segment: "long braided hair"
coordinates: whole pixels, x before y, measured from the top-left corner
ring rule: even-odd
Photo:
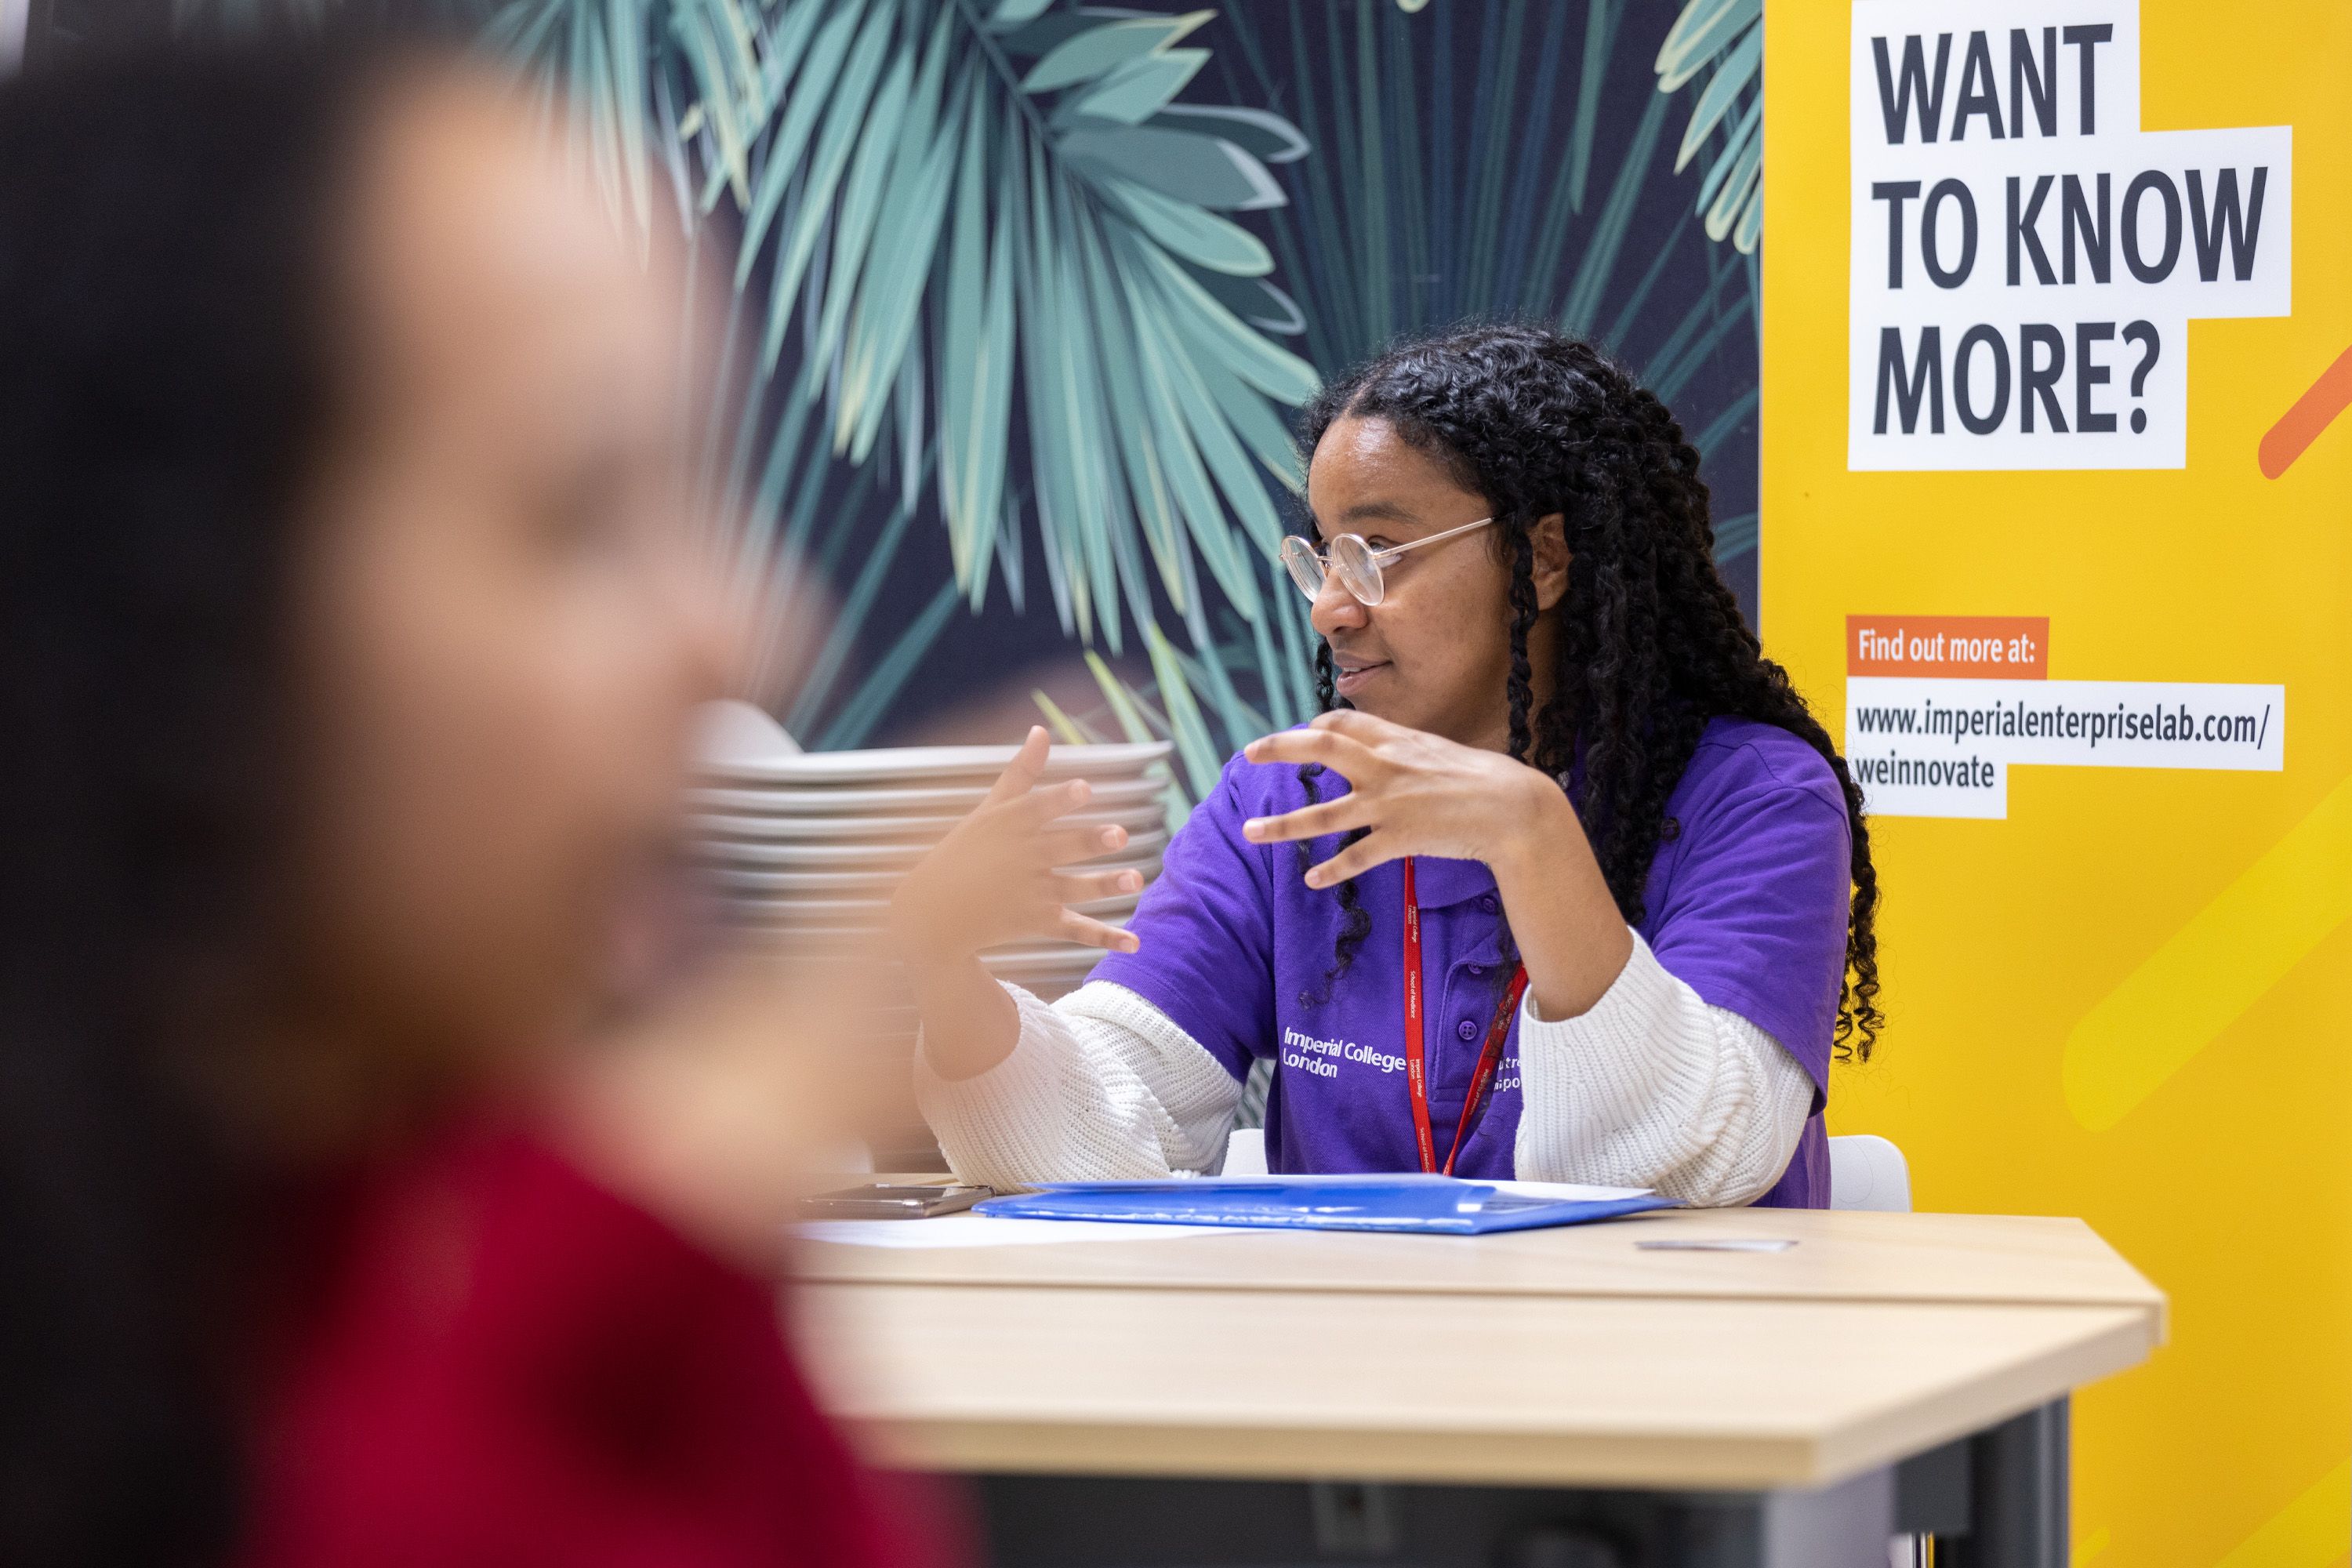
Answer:
[[[1399,346],[1329,384],[1301,415],[1300,442],[1307,456],[1340,417],[1378,417],[1487,501],[1496,523],[1494,546],[1510,573],[1509,742],[1514,753],[1570,790],[1602,873],[1627,922],[1642,922],[1647,876],[1660,842],[1679,831],[1664,810],[1711,718],[1728,715],[1774,724],[1803,739],[1828,763],[1844,795],[1850,828],[1852,895],[1834,1043],[1840,1059],[1867,1059],[1882,1026],[1874,923],[1880,896],[1860,791],[1832,741],[1778,664],[1765,657],[1714,565],[1708,489],[1698,477],[1699,457],[1661,400],[1588,342],[1534,326],[1475,326]],[[1531,529],[1551,513],[1561,514],[1570,562],[1548,702],[1537,712],[1528,642],[1537,616]],[[1370,929],[1352,881],[1338,889],[1345,916],[1331,974],[1345,972]],[[1337,704],[1329,649],[1317,653],[1318,694],[1327,710]],[[1301,771],[1310,801],[1319,795],[1312,769]]]

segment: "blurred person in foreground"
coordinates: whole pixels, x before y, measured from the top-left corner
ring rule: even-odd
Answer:
[[[677,431],[693,364],[674,334],[675,260],[637,261],[585,195],[562,182],[525,111],[480,69],[427,54],[329,58],[206,53],[87,64],[0,90],[0,1563],[911,1565],[937,1561],[913,1501],[860,1468],[813,1405],[779,1331],[775,1267],[796,1157],[833,1134],[839,1040],[772,967],[694,965],[675,819],[691,710],[721,689],[732,650],[691,546]]]

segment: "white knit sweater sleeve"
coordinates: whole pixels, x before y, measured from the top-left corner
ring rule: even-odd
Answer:
[[[1582,1016],[1560,1021],[1543,1020],[1530,994],[1523,1004],[1518,1039],[1524,1106],[1515,1150],[1516,1174],[1524,1179],[1643,1186],[1700,1206],[1729,1206],[1751,1202],[1774,1185],[1793,1154],[1810,1111],[1814,1085],[1806,1071],[1773,1037],[1738,1013],[1707,1005],[1692,987],[1668,973],[1636,932],[1633,953],[1608,993]]]
[[[1006,985],[1019,1010],[1020,1031],[1013,1052],[990,1070],[962,1080],[941,1078],[919,1047],[915,1068],[918,1104],[960,1180],[1003,1188],[1041,1182],[1152,1178],[1219,1168],[1242,1092],[1242,1082],[1164,1013],[1130,990],[1107,982],[1090,982],[1050,1006],[1017,986]]]

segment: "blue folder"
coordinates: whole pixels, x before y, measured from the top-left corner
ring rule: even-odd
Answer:
[[[1487,1184],[1446,1177],[1408,1175],[1336,1179],[1197,1179],[1046,1184],[1029,1192],[991,1197],[975,1205],[978,1214],[1003,1217],[1279,1228],[1367,1230],[1459,1236],[1581,1224],[1676,1205],[1677,1201],[1651,1194],[1592,1201],[1567,1200],[1510,1193]]]

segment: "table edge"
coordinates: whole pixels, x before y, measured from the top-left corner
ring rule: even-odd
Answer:
[[[1708,1437],[1681,1434],[1577,1434],[1347,1428],[1295,1423],[1235,1426],[1087,1419],[1062,1421],[840,1416],[878,1463],[897,1468],[951,1472],[1300,1481],[1339,1479],[1399,1484],[1755,1490],[1824,1486],[1912,1457],[2073,1393],[2144,1363],[2163,1342],[2159,1315],[2129,1306],[2027,1303],[2048,1310],[2105,1315],[2113,1320],[2073,1342],[1958,1391],[1933,1412],[1892,1407],[1818,1435],[1740,1432]],[[1395,1456],[1408,1443],[1421,1450],[1407,1463]]]

